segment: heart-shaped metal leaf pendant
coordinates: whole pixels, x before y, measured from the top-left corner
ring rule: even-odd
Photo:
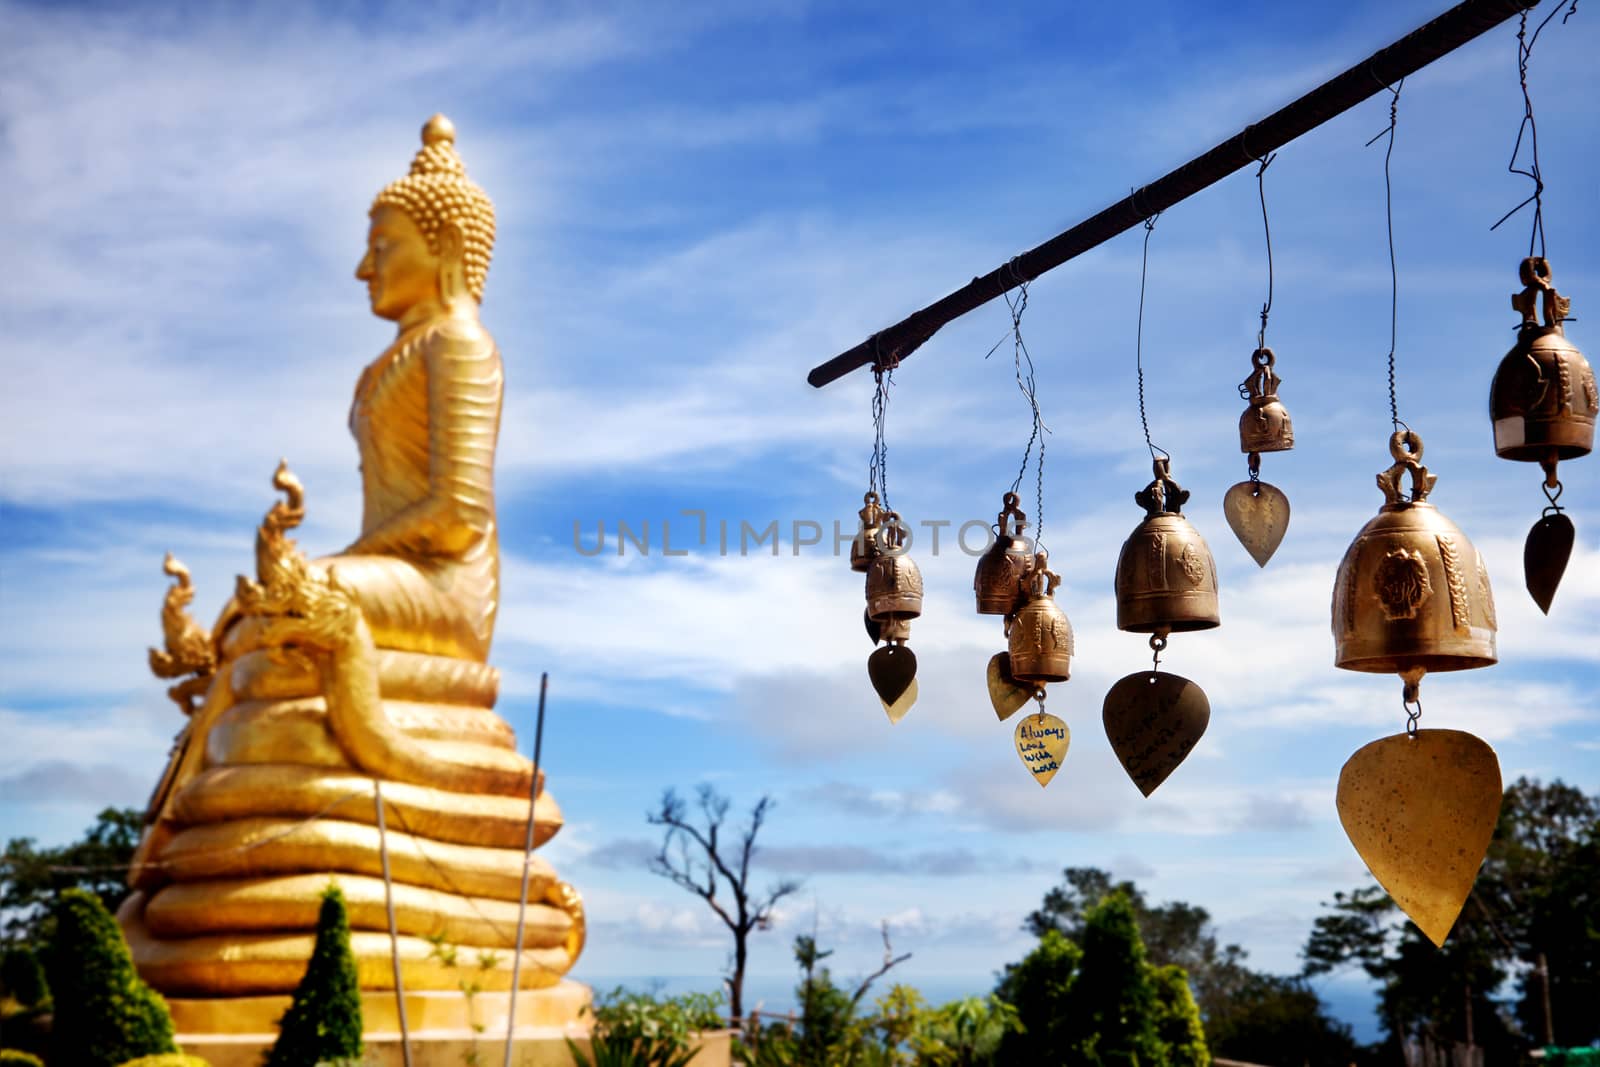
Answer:
[[[892,724],[896,724],[904,718],[918,698],[918,685],[914,678],[910,685],[900,697],[894,703],[883,702],[884,711]]]
[[[1103,704],[1103,722],[1109,742],[1129,776],[1146,798],[1179,766],[1202,737],[1208,725],[1210,714],[1209,701],[1199,686],[1184,677],[1157,671],[1143,671],[1123,677],[1108,691]]]
[[[1531,529],[1525,542],[1524,555],[1525,580],[1528,591],[1543,613],[1548,614],[1554,596],[1569,561],[1575,538],[1574,525],[1564,513],[1554,512],[1545,514]]]
[[[1027,703],[1034,695],[1034,687],[1017,682],[1011,673],[1009,652],[1001,652],[992,657],[987,666],[987,687],[992,704],[999,720],[1004,721]]]
[[[1014,735],[1017,752],[1025,767],[1042,788],[1046,786],[1060,768],[1070,743],[1070,732],[1065,722],[1058,717],[1041,711],[1027,716],[1020,720]]]
[[[1226,520],[1237,538],[1260,567],[1264,567],[1280,545],[1287,531],[1290,515],[1289,500],[1283,492],[1269,483],[1247,481],[1234,484],[1225,495],[1223,507]]]
[[[898,718],[891,710],[900,704],[902,698],[914,684],[917,666],[916,658],[912,650],[903,645],[890,644],[878,648],[868,657],[867,668],[871,684],[893,720],[898,722]],[[910,705],[906,704],[904,709],[908,710]]]
[[[1337,789],[1337,808],[1344,830],[1370,871],[1402,910],[1436,946],[1442,946],[1469,895],[1494,832],[1502,798],[1500,767],[1493,749],[1478,737],[1462,731],[1423,729],[1412,737],[1401,733],[1368,744],[1356,752],[1342,768]]]

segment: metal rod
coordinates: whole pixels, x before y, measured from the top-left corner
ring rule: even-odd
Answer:
[[[946,324],[1137,225],[1276,150],[1523,11],[1536,6],[1539,0],[1467,0],[1262,120],[1109,207],[809,371],[808,382],[819,389],[860,367],[904,360]]]
[[[543,730],[548,682],[548,672],[542,672],[536,722],[532,783],[530,787],[530,809],[526,830],[518,919],[513,950],[513,972],[508,1007],[507,1036],[503,1063],[505,1067],[510,1067],[516,1021],[515,1008],[519,984],[530,866],[535,844],[536,817],[536,802],[540,787],[539,780]]]
[[[385,810],[381,790],[381,781],[374,778],[374,795],[377,823],[380,839],[381,868],[385,886],[385,901],[390,938],[397,1011],[401,1035],[402,1056],[405,1067],[411,1067],[412,1060],[401,964],[398,949],[398,938],[396,916],[392,896],[392,884],[386,834]]]

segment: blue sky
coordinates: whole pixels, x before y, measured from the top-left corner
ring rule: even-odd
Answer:
[[[493,661],[505,672],[501,711],[529,740],[539,671],[552,672],[546,765],[569,824],[548,855],[586,895],[595,931],[576,975],[700,974],[712,985],[727,943],[708,911],[642,867],[655,838],[643,818],[664,787],[711,781],[745,807],[765,791],[779,802],[764,840],[763,875],[807,877],[755,954],[755,972],[788,976],[791,935],[816,929],[847,975],[875,967],[884,918],[914,980],[966,975],[974,992],[1028,946],[1018,924],[1065,865],[1099,864],[1167,898],[1201,903],[1261,967],[1290,970],[1320,901],[1364,878],[1332,808],[1337,768],[1359,745],[1402,726],[1396,680],[1333,670],[1327,599],[1342,548],[1381,502],[1371,477],[1386,465],[1389,298],[1380,147],[1362,147],[1388,120],[1380,97],[1286,147],[1266,177],[1278,269],[1271,331],[1298,447],[1263,467],[1295,504],[1290,536],[1264,572],[1233,541],[1221,517],[1222,492],[1245,474],[1234,431],[1266,277],[1255,184],[1247,170],[1162,216],[1152,242],[1144,338],[1151,418],[1221,569],[1223,628],[1175,639],[1164,663],[1211,694],[1211,731],[1187,763],[1148,801],[1121,774],[1098,723],[1110,682],[1149,661],[1143,638],[1115,631],[1110,575],[1148,473],[1132,387],[1140,237],[1132,232],[1035,282],[1024,322],[1050,435],[1044,521],[1079,644],[1073,679],[1050,698],[1075,733],[1064,770],[1044,793],[1029,781],[984,695],[983,665],[1002,644],[997,621],[971,613],[969,557],[920,553],[930,595],[912,638],[922,664],[921,702],[892,728],[865,683],[859,578],[824,546],[791,553],[794,522],[853,523],[872,441],[865,374],[815,392],[803,380],[811,366],[1163,173],[1438,13],[1436,3],[1275,4],[1102,6],[855,5],[796,2],[764,5],[232,6],[225,9],[0,4],[0,239],[9,251],[0,429],[0,831],[66,841],[104,804],[143,804],[180,721],[143,662],[158,629],[164,550],[192,566],[207,619],[243,569],[280,454],[308,486],[307,548],[331,552],[355,535],[360,487],[344,417],[356,375],[389,339],[352,277],[373,193],[405,169],[429,113],[450,114],[469,170],[497,202],[500,234],[483,313],[506,358],[508,388],[498,472],[506,586]],[[1425,682],[1426,725],[1471,728],[1494,743],[1505,771],[1600,788],[1600,531],[1595,460],[1562,467],[1580,542],[1549,619],[1521,591],[1520,541],[1542,505],[1536,468],[1493,458],[1484,397],[1516,320],[1508,305],[1527,222],[1487,227],[1528,190],[1504,169],[1521,111],[1511,22],[1407,82],[1394,160],[1401,414],[1424,435],[1438,503],[1486,554],[1500,604],[1500,666]],[[1028,425],[1005,352],[982,359],[1009,324],[998,302],[945,329],[898,374],[888,421],[893,502],[911,519],[988,520],[1013,474]],[[1593,352],[1586,312],[1600,297],[1594,17],[1584,11],[1542,37],[1532,67],[1554,276],[1578,317],[1569,334]],[[660,554],[662,521],[683,546],[688,510],[786,531],[781,555]],[[580,555],[572,530],[650,523],[653,551]]]

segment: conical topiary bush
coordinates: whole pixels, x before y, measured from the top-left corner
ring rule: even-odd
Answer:
[[[54,1005],[50,1062],[83,1067],[115,1067],[131,1059],[164,1052],[177,1052],[172,1021],[163,999],[138,977],[120,929],[97,896],[82,889],[63,890],[55,907],[56,933],[51,952],[48,979]]]
[[[337,886],[330,885],[323,895],[313,951],[305,973],[281,1022],[279,1036],[266,1060],[266,1067],[297,1067],[360,1056],[362,1048],[362,1019],[357,970],[350,948],[350,930],[344,898]]]

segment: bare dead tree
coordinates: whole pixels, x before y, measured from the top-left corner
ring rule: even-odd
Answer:
[[[750,810],[749,821],[724,839],[723,831],[732,802],[707,783],[696,789],[695,810],[671,788],[664,792],[659,810],[646,815],[650,824],[666,828],[660,851],[650,862],[650,870],[703,899],[734,936],[734,950],[727,981],[730,1013],[736,1021],[743,1019],[742,990],[748,958],[748,938],[752,931],[768,929],[776,903],[800,889],[799,880],[786,879],[769,886],[763,894],[753,895],[750,888],[751,862],[757,850],[755,841],[775,801],[764,794]],[[728,895],[721,896],[724,885]]]
[[[854,1010],[864,998],[872,984],[884,976],[896,966],[911,959],[913,954],[908,952],[895,956],[890,939],[888,920],[881,920],[881,934],[884,948],[883,963],[877,970],[863,979],[858,986],[851,999],[851,1006]]]

